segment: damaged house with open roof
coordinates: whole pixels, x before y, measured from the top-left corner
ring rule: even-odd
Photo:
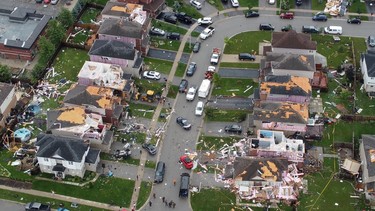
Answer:
[[[83,142],[88,143],[93,147],[105,152],[110,152],[110,147],[113,141],[113,131],[110,130],[110,125],[104,123],[101,115],[93,113],[86,113],[85,108],[78,106],[73,107],[65,107],[53,110],[47,112],[47,130],[51,132],[54,135],[64,137],[79,139]]]

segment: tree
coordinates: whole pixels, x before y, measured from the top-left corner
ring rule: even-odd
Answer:
[[[31,73],[32,75],[32,80],[34,83],[38,81],[41,77],[42,78],[44,72],[45,66],[45,64],[43,64],[40,62],[38,62],[34,67]]]
[[[57,18],[58,21],[62,24],[64,28],[69,28],[72,24],[73,26],[74,20],[72,13],[67,9],[63,8],[59,14]]]
[[[39,40],[38,46],[39,48],[41,59],[43,61],[47,62],[50,58],[53,53],[54,53],[55,49],[55,47],[50,40],[49,41],[46,37],[42,36]]]
[[[48,25],[48,30],[47,28],[46,34],[48,38],[55,47],[58,46],[63,39],[65,35],[65,30],[62,24],[56,20],[51,20]]]
[[[11,78],[11,74],[10,69],[8,66],[4,65],[0,65],[0,82],[9,82]]]

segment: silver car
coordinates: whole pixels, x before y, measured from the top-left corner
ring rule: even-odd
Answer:
[[[369,46],[371,47],[375,47],[375,36],[371,35],[369,36],[367,41]]]

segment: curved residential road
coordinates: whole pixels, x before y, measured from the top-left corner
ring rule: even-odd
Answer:
[[[163,138],[159,145],[159,160],[166,163],[166,173],[164,183],[154,185],[152,192],[156,194],[156,199],[150,198],[153,203],[151,208],[147,202],[144,206],[143,210],[163,211],[167,209],[161,199],[164,196],[168,201],[173,200],[176,204],[176,209],[183,211],[192,210],[189,199],[181,199],[178,197],[180,181],[179,181],[181,173],[186,172],[191,174],[191,185],[195,186],[199,186],[199,181],[193,178],[200,178],[196,175],[193,176],[191,171],[184,169],[178,162],[178,158],[186,152],[194,152],[197,139],[202,128],[203,118],[195,116],[194,112],[198,99],[196,99],[192,102],[185,101],[185,94],[178,94],[173,105],[174,111],[172,115]],[[192,54],[190,61],[197,62],[198,68],[193,77],[186,77],[190,84],[199,85],[204,77],[204,73],[208,66],[212,48],[217,47],[223,49],[224,45],[223,41],[225,37],[231,37],[239,33],[246,31],[257,31],[260,23],[270,23],[276,26],[276,31],[280,31],[281,27],[287,24],[291,24],[300,32],[302,25],[314,25],[320,27],[331,25],[341,25],[343,28],[343,36],[348,35],[358,37],[366,37],[372,32],[375,27],[375,23],[365,21],[360,25],[353,25],[347,24],[345,18],[331,19],[324,23],[317,22],[313,22],[310,17],[297,17],[293,20],[281,20],[278,16],[265,14],[258,18],[246,19],[243,15],[239,16],[227,17],[221,14],[234,10],[233,9],[222,11],[220,15],[212,14],[214,22],[212,26],[216,29],[215,34],[211,37],[203,41],[200,53]],[[184,37],[181,43],[179,51],[176,56],[171,72],[168,78],[169,82],[173,79],[177,64],[180,59],[183,47],[189,39],[190,34],[197,25],[195,24],[190,27],[188,32]],[[182,116],[188,119],[193,125],[191,131],[185,131],[174,122],[178,116]],[[155,112],[156,117],[160,111],[160,107]],[[178,181],[174,187],[173,180]]]

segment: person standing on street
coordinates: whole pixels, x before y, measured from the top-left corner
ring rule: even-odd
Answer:
[[[152,206],[152,202],[150,200],[149,202],[149,206],[151,207]]]

